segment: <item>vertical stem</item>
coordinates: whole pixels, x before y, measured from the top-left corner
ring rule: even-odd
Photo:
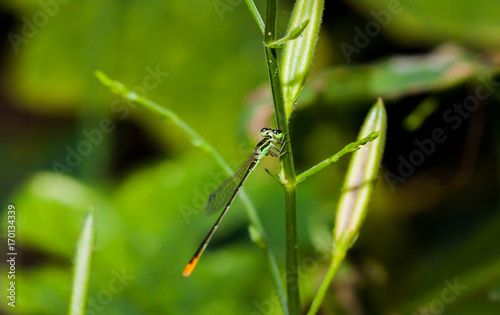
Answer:
[[[285,198],[286,220],[286,267],[287,271],[286,278],[288,297],[289,314],[300,314],[300,302],[298,274],[297,251],[297,231],[296,208],[296,186],[295,185],[285,186]]]
[[[268,69],[272,90],[273,97],[278,128],[285,133],[284,143],[284,150],[289,153],[282,156],[280,160],[280,175],[285,187],[286,247],[286,278],[288,302],[288,313],[291,315],[296,315],[300,314],[300,301],[298,277],[297,238],[296,201],[296,177],[293,160],[293,157],[287,118],[283,96],[283,92],[276,49],[271,48],[266,45],[265,50]],[[267,5],[266,20],[264,40],[266,44],[273,42],[276,38],[276,22],[277,0],[268,0]]]

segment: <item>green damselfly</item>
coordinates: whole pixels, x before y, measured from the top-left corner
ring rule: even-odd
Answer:
[[[230,207],[237,194],[247,178],[264,156],[269,155],[278,157],[287,152],[282,152],[283,144],[279,149],[275,144],[280,144],[284,134],[281,130],[267,128],[263,128],[260,132],[264,138],[256,145],[252,153],[241,165],[235,172],[235,173],[221,184],[209,197],[205,207],[207,214],[211,215],[216,213],[223,209],[221,214],[208,234],[184,269],[183,275],[187,277],[192,273],[200,257],[207,246],[211,238],[217,229],[222,219]]]

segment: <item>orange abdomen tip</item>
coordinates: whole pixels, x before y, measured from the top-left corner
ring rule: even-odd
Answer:
[[[183,272],[183,276],[187,277],[190,276],[196,265],[198,261],[198,258],[193,258],[186,266]]]

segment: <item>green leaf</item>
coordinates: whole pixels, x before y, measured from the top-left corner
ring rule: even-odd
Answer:
[[[324,6],[324,0],[298,0],[295,4],[290,21],[289,29],[294,30],[292,35],[301,34],[301,36],[294,40],[288,40],[285,45],[282,56],[281,71],[280,75],[283,83],[283,94],[287,117],[289,117],[300,94],[310,71],[318,38]],[[304,31],[300,31],[303,26]]]
[[[282,45],[291,40],[293,40],[300,36],[303,32],[309,23],[310,20],[305,20],[302,24],[288,32],[286,36],[280,39],[269,44],[267,44],[268,47],[273,48],[278,48]]]
[[[446,45],[439,47],[431,53],[411,56],[396,56],[367,65],[345,66],[330,69],[312,78],[311,83],[305,86],[298,106],[305,107],[314,104],[319,100],[331,106],[342,107],[347,110],[355,108],[353,105],[363,104],[377,97],[381,97],[385,100],[397,100],[406,96],[437,92],[452,88],[467,81],[475,80],[481,77],[487,77],[500,71],[500,67],[486,59],[482,61],[469,51],[457,46]]]
[[[500,31],[500,2],[493,0],[462,1],[458,6],[456,1],[448,0],[434,1],[430,0],[408,1],[364,0],[347,0],[351,5],[363,13],[369,21],[373,21],[379,25],[383,31],[398,41],[413,45],[423,44],[428,45],[445,41],[461,42],[481,48],[500,48],[500,39],[497,35]],[[364,30],[366,25],[360,24],[360,29]]]
[[[379,170],[384,148],[386,135],[387,121],[385,109],[381,99],[372,107],[367,116],[357,139],[364,139],[375,131],[380,131],[379,137],[354,153],[350,163],[343,187],[343,192],[340,199],[338,207],[335,227],[334,238],[337,242],[343,239],[350,240],[358,233],[366,213],[373,189]]]

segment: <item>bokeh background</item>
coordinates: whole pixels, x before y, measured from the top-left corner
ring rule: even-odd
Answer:
[[[5,237],[8,204],[17,208],[17,302],[15,310],[1,297],[0,312],[16,314],[63,314],[68,310],[72,260],[81,225],[91,203],[96,206],[97,233],[88,314],[281,314],[266,259],[248,237],[248,220],[242,203],[237,199],[192,276],[184,279],[181,271],[216,218],[205,216],[201,205],[223,173],[208,155],[192,146],[178,127],[142,108],[123,101],[98,82],[93,71],[100,70],[176,113],[218,149],[226,160],[236,165],[244,159],[258,140],[258,130],[272,122],[270,96],[261,36],[243,1],[106,1],[4,0],[0,3],[0,102],[1,234]],[[327,294],[321,314],[500,314],[500,227],[499,194],[500,123],[498,71],[500,64],[500,3],[495,0],[458,1],[327,0],[314,68],[290,123],[297,171],[303,171],[354,141],[366,113],[379,95],[384,99],[388,114],[388,132],[383,166],[363,229]],[[299,185],[298,202],[302,304],[306,311],[326,271],[337,202],[349,156]],[[267,158],[244,186],[259,212],[281,269],[284,273],[284,203],[282,190],[263,169],[276,170],[276,159]],[[423,156],[416,142],[429,139],[438,127],[448,137]],[[282,35],[293,7],[293,1],[280,1],[279,21]],[[6,296],[7,274],[6,255],[1,257],[0,282]],[[83,147],[89,133],[94,135],[95,145]],[[478,90],[487,95],[476,104]],[[71,150],[86,152],[75,158]],[[265,1],[256,1],[262,13]],[[0,244],[5,254],[7,245],[4,239]]]

